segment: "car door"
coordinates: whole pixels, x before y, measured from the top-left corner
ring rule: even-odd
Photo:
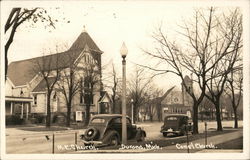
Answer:
[[[127,138],[129,139],[133,138],[133,127],[130,119],[128,117],[126,118],[127,128]]]
[[[119,134],[121,138],[122,132],[122,121],[120,117],[119,117],[112,119],[111,123],[110,126],[111,124],[110,129],[115,130],[119,133]]]

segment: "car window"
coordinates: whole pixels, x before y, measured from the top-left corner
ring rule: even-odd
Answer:
[[[111,121],[114,123],[121,123],[121,118],[116,118]]]
[[[105,123],[105,119],[101,118],[95,118],[90,122],[93,123]]]
[[[177,119],[177,117],[166,117],[166,120],[171,121],[176,121]]]
[[[129,118],[127,118],[126,121],[127,124],[131,124],[131,122]]]
[[[112,123],[116,123],[117,124],[118,123],[122,123],[122,118],[116,118],[112,120]],[[131,122],[129,118],[127,118],[126,121],[127,124],[131,124]]]

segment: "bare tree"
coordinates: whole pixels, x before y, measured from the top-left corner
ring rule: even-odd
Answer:
[[[25,22],[29,22],[32,26],[33,25],[36,23],[41,22],[46,27],[50,27],[55,28],[55,22],[59,21],[57,19],[53,19],[47,12],[45,9],[41,8],[29,8],[31,9],[25,8],[13,8],[11,11],[5,24],[5,34],[8,34],[8,39],[5,45],[5,76],[7,75],[8,65],[8,51],[14,39],[15,33],[16,35],[17,29],[18,27]]]
[[[117,106],[118,99],[119,95],[118,93],[120,88],[121,88],[120,86],[121,78],[119,78],[116,70],[115,67],[114,63],[111,64],[112,68],[110,70],[112,71],[109,71],[105,74],[103,74],[102,81],[103,82],[106,89],[111,90],[112,107],[111,112],[113,113],[117,113],[118,109],[116,108]]]
[[[138,121],[139,119],[139,112],[140,108],[145,102],[145,98],[147,91],[148,90],[150,86],[149,83],[152,82],[152,79],[147,77],[144,69],[137,66],[136,66],[134,75],[131,76],[129,84],[129,96],[132,100],[133,98],[134,114],[134,121]]]
[[[72,103],[73,100],[75,95],[79,92],[80,88],[80,84],[82,75],[81,75],[79,71],[80,69],[78,65],[80,59],[77,59],[79,55],[79,54],[76,53],[71,51],[65,52],[67,54],[65,54],[63,59],[61,59],[61,63],[67,64],[68,67],[62,70],[61,75],[60,81],[58,81],[58,87],[64,96],[66,102],[67,108],[67,118],[66,125],[69,126],[70,126],[71,117]]]
[[[53,91],[55,88],[56,83],[59,81],[61,74],[60,75],[61,70],[60,65],[60,54],[55,54],[53,55],[49,55],[40,57],[33,60],[34,66],[33,71],[34,73],[38,73],[42,78],[46,87],[46,108],[47,112],[46,119],[46,127],[48,127],[48,129],[51,125],[51,95]]]
[[[205,96],[207,84],[210,80],[216,78],[209,75],[215,66],[227,55],[231,53],[228,49],[231,47],[231,44],[224,40],[225,34],[221,35],[221,32],[217,32],[221,29],[221,25],[224,20],[219,19],[213,7],[207,9],[199,9],[195,10],[194,20],[189,22],[183,21],[184,25],[180,26],[185,32],[177,32],[185,39],[181,45],[174,41],[170,41],[167,35],[164,34],[161,25],[157,32],[153,34],[153,38],[156,42],[157,46],[155,47],[155,51],[152,52],[143,50],[147,55],[157,60],[159,65],[154,67],[148,66],[143,66],[145,67],[158,72],[158,74],[172,73],[178,76],[182,80],[183,85],[187,92],[191,97],[193,101],[193,114],[192,116],[194,125],[193,128],[193,132],[194,134],[198,133],[198,106],[202,101]],[[193,81],[199,88],[199,92],[196,93],[192,90],[190,90],[184,80],[185,73],[193,74]],[[166,64],[167,64],[168,69],[160,68]]]
[[[238,114],[237,110],[242,99],[243,87],[243,75],[242,70],[238,70],[240,71],[231,72],[228,77],[227,80],[225,91],[228,96],[229,96],[231,103],[232,109],[233,107],[234,117],[234,128],[238,128]]]
[[[145,96],[145,106],[147,106],[146,111],[147,109],[146,113],[147,112],[150,118],[151,123],[153,120],[153,116],[158,117],[158,121],[161,121],[162,119],[162,109],[161,105],[158,104],[159,100],[161,99],[160,95],[162,94],[162,90],[158,88],[157,89],[155,85],[151,85],[150,89],[147,92]]]
[[[92,62],[86,63],[84,69],[84,80],[82,81],[83,85],[84,95],[84,99],[86,106],[85,110],[86,114],[85,121],[84,125],[88,125],[90,118],[90,108],[93,103],[94,93],[96,90],[100,91],[98,88],[98,84],[102,83],[101,82],[101,71],[96,62],[94,61]]]
[[[220,26],[220,30],[216,31],[221,35],[220,40],[217,36],[214,42],[216,45],[212,47],[216,54],[211,58],[212,62],[216,62],[217,60],[221,55],[226,55],[215,64],[208,74],[209,80],[206,84],[209,93],[205,95],[215,106],[216,111],[217,131],[222,131],[223,130],[221,122],[221,110],[222,110],[220,102],[221,102],[221,97],[224,91],[225,84],[228,79],[229,73],[239,69],[242,67],[242,63],[238,63],[242,60],[241,59],[242,37],[242,16],[238,8],[230,12],[230,15],[226,16],[224,14],[222,20],[218,17],[217,25]]]

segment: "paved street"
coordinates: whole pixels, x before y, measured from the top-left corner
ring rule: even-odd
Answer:
[[[147,140],[160,139],[166,139],[165,136],[164,138],[160,132],[160,129],[163,124],[162,122],[155,122],[153,123],[143,123],[138,125],[140,125],[144,128],[147,134]],[[208,127],[207,125],[208,130],[216,130],[217,126],[216,121],[212,121],[214,122],[207,122]],[[233,127],[233,121],[223,121],[222,124],[222,126],[226,128],[229,127]],[[204,122],[199,122],[199,133],[203,133],[204,132],[205,128]],[[242,127],[242,121],[239,121],[239,127]]]
[[[24,131],[17,128],[7,128],[6,131],[6,152],[9,153],[52,153],[52,136],[53,132],[49,131],[45,132]],[[54,132],[55,134],[55,153],[66,153],[70,151],[71,150],[58,150],[59,145],[63,146],[64,145],[74,145],[75,143],[75,132],[79,132],[81,130],[65,130],[67,131],[62,131]],[[156,122],[152,123],[143,123],[137,124],[142,127],[146,130],[147,134],[147,140],[162,139],[167,139],[159,132],[162,124],[163,123]],[[223,127],[233,127],[233,121],[223,121]],[[212,128],[216,129],[216,122],[208,122],[208,129],[212,129]],[[204,130],[204,122],[200,122],[199,125],[199,132],[203,132]],[[239,121],[239,127],[242,127],[242,121]],[[80,136],[77,136],[78,140],[77,139],[79,145],[81,145],[81,143],[78,137]],[[174,138],[178,138],[180,137],[176,137]]]

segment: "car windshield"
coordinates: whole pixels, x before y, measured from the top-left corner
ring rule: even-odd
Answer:
[[[101,118],[96,118],[92,119],[91,123],[105,123],[105,119]]]

